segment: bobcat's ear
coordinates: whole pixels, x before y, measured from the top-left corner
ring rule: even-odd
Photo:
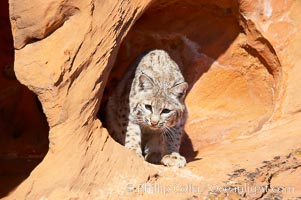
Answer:
[[[188,89],[188,84],[185,82],[182,83],[177,85],[172,88],[171,88],[170,92],[177,98],[181,100],[183,100],[184,96],[185,98],[187,87]]]
[[[146,90],[152,89],[154,84],[151,78],[144,74],[141,74],[139,77],[139,89],[147,91]]]

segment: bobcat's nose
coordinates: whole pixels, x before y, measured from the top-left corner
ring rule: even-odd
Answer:
[[[151,126],[153,126],[154,127],[158,125],[159,121],[159,117],[156,115],[154,113],[151,117],[150,122],[151,122]]]
[[[151,125],[154,126],[156,126],[158,123],[158,121],[151,121]]]

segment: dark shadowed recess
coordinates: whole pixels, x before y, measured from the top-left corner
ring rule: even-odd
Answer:
[[[0,198],[4,197],[28,177],[31,171],[42,161],[48,150],[48,136],[49,128],[40,103],[36,95],[27,88],[19,83],[15,76],[14,69],[14,52],[13,41],[9,16],[8,1],[0,1],[0,25],[1,29],[0,34]]]
[[[131,64],[135,62],[136,58],[144,52],[154,49],[165,49],[180,67],[186,80],[189,84],[189,92],[193,87],[194,83],[206,72],[208,71],[215,60],[226,51],[232,42],[242,30],[238,23],[238,8],[237,1],[214,1],[204,0],[200,1],[192,0],[181,1],[159,0],[153,3],[135,23],[122,42],[120,46],[114,66],[112,69],[106,86],[98,116],[105,126],[106,120],[104,116],[107,99],[123,76]],[[181,147],[181,153],[186,157],[188,161],[192,161],[196,159],[197,151],[193,148],[193,144],[189,136],[189,133],[185,133]],[[199,65],[195,65],[196,57],[206,55],[213,59],[211,62],[206,62]],[[195,66],[200,67],[195,70]]]

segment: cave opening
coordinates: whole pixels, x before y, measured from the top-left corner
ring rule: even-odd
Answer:
[[[114,66],[111,71],[107,82],[98,116],[106,127],[106,120],[104,116],[107,99],[125,74],[128,68],[142,52],[154,49],[162,49],[168,52],[180,67],[185,78],[189,85],[189,90],[185,101],[188,109],[188,117],[185,127],[186,133],[181,148],[181,153],[190,161],[198,159],[198,151],[206,146],[241,137],[250,134],[262,126],[269,118],[273,111],[273,97],[274,78],[263,61],[255,54],[251,54],[245,47],[248,41],[247,36],[240,22],[239,6],[238,1],[233,0],[223,1],[166,1],[162,0],[152,3],[130,29],[120,46]]]
[[[48,136],[49,129],[47,121],[37,96],[17,80],[14,71],[14,50],[11,26],[9,19],[9,8],[8,1],[0,1],[0,23],[2,28],[0,34],[0,92],[0,198],[5,196],[10,192],[29,176],[32,170],[41,162],[48,151],[48,147],[49,143]]]

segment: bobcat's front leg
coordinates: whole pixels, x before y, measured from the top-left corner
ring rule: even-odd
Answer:
[[[131,122],[129,122],[127,128],[125,139],[125,147],[134,151],[139,157],[144,158],[142,154],[141,143],[141,133],[140,126]]]
[[[168,130],[170,132],[163,133],[164,135],[164,142],[165,144],[163,150],[163,157],[160,162],[166,166],[172,166],[183,167],[186,165],[186,161],[185,157],[184,157],[179,154],[179,150],[181,142],[182,133],[182,129],[180,128],[175,127]]]

